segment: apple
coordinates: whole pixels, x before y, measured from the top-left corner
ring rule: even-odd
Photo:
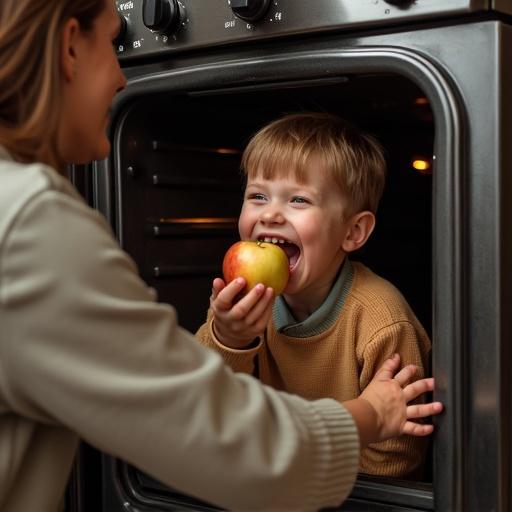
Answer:
[[[252,241],[239,241],[231,246],[225,254],[223,262],[223,273],[225,282],[228,283],[238,277],[243,277],[247,284],[242,294],[244,294],[251,290],[256,284],[261,283],[273,289],[276,296],[282,293],[285,288],[289,278],[289,261],[285,252],[278,245],[266,242]]]

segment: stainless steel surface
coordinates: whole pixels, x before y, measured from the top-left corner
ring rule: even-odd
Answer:
[[[248,23],[235,15],[230,6],[230,0],[179,0],[180,6],[185,13],[180,28],[163,34],[150,31],[142,22],[142,0],[117,1],[118,10],[127,20],[128,29],[124,40],[116,46],[120,59],[146,57],[241,41],[249,41],[296,34],[333,30],[343,30],[376,27],[483,12],[490,9],[489,2],[485,0],[415,0],[394,5],[384,0],[272,0],[268,11],[264,18],[254,23]],[[494,0],[502,9],[506,3],[502,0]]]
[[[510,95],[512,38],[511,0],[413,0],[392,4],[384,0],[272,0],[267,17],[249,26],[232,12],[228,0],[179,0],[186,17],[176,34],[154,34],[142,24],[142,0],[118,2],[119,11],[128,19],[128,30],[120,55],[129,85],[114,103],[113,158],[95,165],[95,205],[107,215],[122,243],[124,205],[129,204],[122,183],[120,139],[131,108],[139,101],[156,95],[166,103],[182,104],[187,98],[228,94],[230,99],[244,91],[269,89],[273,93],[299,83],[339,79],[341,95],[346,93],[346,76],[398,75],[419,86],[430,102],[434,113],[436,166],[433,200],[433,371],[436,378],[436,397],[443,401],[447,411],[435,420],[433,484],[425,490],[414,487],[360,482],[341,510],[352,512],[365,510],[510,511],[512,506],[511,380],[512,254],[512,202],[507,199],[512,186],[511,155],[512,112]],[[135,510],[132,500],[146,510],[212,510],[196,503],[187,506],[137,495],[138,488],[122,495],[117,473],[105,471],[105,512]],[[190,111],[181,110],[165,119],[182,131],[184,118]],[[368,91],[368,102],[376,99],[379,88]],[[140,130],[151,131],[150,122],[140,122]]]

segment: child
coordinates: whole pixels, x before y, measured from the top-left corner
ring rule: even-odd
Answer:
[[[266,384],[311,399],[328,396],[343,401],[359,396],[382,363],[395,352],[399,352],[403,365],[416,364],[419,368],[416,378],[424,378],[430,345],[427,335],[398,289],[360,263],[350,261],[347,255],[363,246],[374,229],[376,209],[384,187],[385,163],[380,146],[371,138],[335,116],[322,113],[302,113],[284,117],[267,125],[254,136],[243,155],[242,165],[248,179],[239,224],[241,240],[263,240],[279,244],[289,256],[290,279],[282,295],[274,301],[272,289],[259,285],[236,303],[236,297],[246,284],[240,277],[227,285],[219,278],[214,280],[207,321],[196,333],[203,344],[217,349],[234,370],[256,375]],[[425,438],[405,436],[371,445],[361,452],[360,472],[376,475],[415,478],[420,477],[426,444]]]

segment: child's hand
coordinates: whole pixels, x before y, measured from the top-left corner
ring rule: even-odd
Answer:
[[[216,278],[213,283],[212,294],[210,298],[210,306],[214,315],[214,322],[213,327],[215,335],[221,343],[231,348],[240,349],[246,348],[254,341],[256,337],[262,334],[266,327],[272,312],[273,295],[273,289],[260,284],[257,285],[238,301],[236,300],[238,295],[246,285],[244,278],[233,279],[227,286],[221,278]]]
[[[434,378],[427,378],[408,384],[416,372],[417,367],[413,365],[407,366],[394,375],[399,366],[400,358],[396,353],[392,358],[387,359],[358,399],[349,401],[344,403],[353,416],[358,426],[362,446],[374,442],[378,442],[404,434],[419,436],[429,435],[433,430],[433,425],[409,421],[440,413],[444,406],[439,402],[407,406],[407,403],[413,400],[422,394],[434,390]]]

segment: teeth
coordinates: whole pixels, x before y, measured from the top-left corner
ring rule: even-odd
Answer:
[[[260,242],[261,241],[268,243],[278,244],[279,243],[283,244],[287,242],[286,241],[285,239],[279,239],[276,237],[269,237],[265,236],[265,237],[260,238]]]

